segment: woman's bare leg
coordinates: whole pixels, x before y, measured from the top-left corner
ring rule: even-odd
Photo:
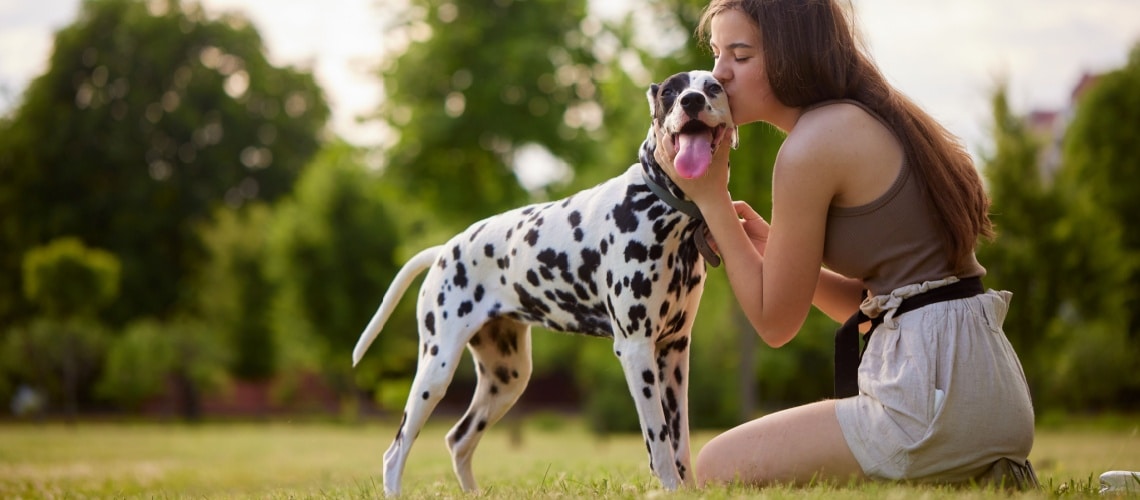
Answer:
[[[847,481],[866,478],[844,439],[835,411],[835,400],[827,400],[785,410],[745,423],[715,437],[701,450],[697,458],[696,469],[698,485],[738,482],[753,485],[766,485],[776,483],[805,484],[814,481]]]

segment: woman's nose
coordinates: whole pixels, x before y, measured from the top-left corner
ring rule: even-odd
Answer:
[[[722,63],[723,59],[719,58],[715,60],[712,72],[713,75],[722,85],[731,79],[731,72],[728,70],[727,65]]]

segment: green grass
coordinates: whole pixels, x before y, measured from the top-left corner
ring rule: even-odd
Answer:
[[[84,423],[74,426],[59,424],[0,424],[0,498],[372,498],[382,496],[381,457],[396,429],[390,424],[343,425],[322,423],[213,423],[194,426],[175,424]],[[1011,494],[995,490],[874,483],[854,486],[819,485],[801,488],[777,487],[762,489],[723,487],[666,494],[649,472],[643,443],[636,434],[599,439],[585,432],[579,422],[545,418],[523,423],[505,421],[488,432],[476,452],[474,469],[481,491],[467,496],[458,487],[443,440],[449,422],[438,416],[422,433],[411,454],[403,482],[406,498],[639,498],[656,497],[679,498],[1007,498]],[[1045,488],[1042,492],[1013,495],[1028,498],[1065,497],[1097,497],[1097,475],[1110,469],[1140,470],[1140,432],[1134,423],[1121,426],[1055,426],[1039,429],[1032,457]],[[714,433],[697,431],[692,440],[698,450]],[[512,443],[509,427],[520,426],[521,443]]]

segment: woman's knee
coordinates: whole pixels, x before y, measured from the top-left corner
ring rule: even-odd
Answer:
[[[740,448],[738,439],[733,439],[731,431],[715,437],[710,441],[698,452],[695,465],[697,484],[701,486],[717,484],[727,484],[737,482],[742,482],[752,483],[759,479],[751,476],[745,469],[752,469],[759,457],[757,453],[748,453]]]

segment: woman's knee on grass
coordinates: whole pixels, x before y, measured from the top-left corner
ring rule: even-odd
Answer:
[[[698,484],[722,484],[736,482],[753,485],[766,485],[778,483],[807,484],[819,480],[844,482],[863,477],[862,470],[849,449],[834,413],[834,401],[824,401],[779,412],[748,422],[715,437],[697,455],[696,471]]]

